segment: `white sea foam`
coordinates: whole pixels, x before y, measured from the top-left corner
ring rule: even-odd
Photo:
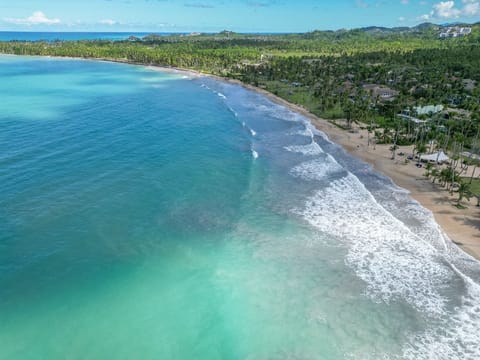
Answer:
[[[324,133],[316,128],[307,117],[300,117],[295,120],[301,122],[305,125],[304,129],[293,132],[291,135],[297,135],[309,137],[313,141],[316,135],[320,137],[324,140],[329,143],[333,143],[332,142],[325,133]]]
[[[236,117],[238,117],[238,114],[231,106],[227,105],[228,110]],[[245,124],[243,121],[242,126],[245,126]]]
[[[402,359],[480,359],[480,289],[478,285],[457,270],[450,260],[458,255],[457,250],[435,222],[433,216],[414,201],[408,199],[408,192],[395,186],[385,188],[385,198],[377,200],[352,173],[338,180],[332,181],[329,187],[317,191],[306,203],[304,208],[294,210],[323,233],[338,238],[347,250],[346,263],[365,283],[365,295],[374,301],[388,303],[405,302],[416,310],[427,320],[428,330],[412,334],[409,342],[404,347]],[[300,121],[305,123],[305,129],[289,134],[309,137],[313,141],[306,145],[293,145],[284,147],[288,151],[310,156],[321,155],[316,159],[311,159],[296,166],[290,171],[291,175],[312,181],[329,179],[333,174],[342,175],[343,168],[330,156],[324,157],[323,150],[314,140],[315,136],[320,136],[326,141],[331,142],[324,133],[314,128],[307,119],[280,106],[257,105],[256,110],[286,121]],[[461,288],[462,278],[466,288],[464,296],[451,294],[450,289],[456,285],[464,292]],[[414,227],[403,223],[404,218],[419,221]],[[389,358],[388,354],[377,354],[367,358]],[[252,155],[255,159],[259,155],[252,149]]]
[[[384,201],[383,206],[390,212],[403,221],[411,223],[413,221],[418,224],[413,228],[416,234],[440,251],[444,252],[444,256],[448,256],[448,245],[451,241],[436,222],[431,211],[423,207],[415,200],[410,197],[410,192],[394,185],[386,186],[384,190],[377,191],[376,196],[385,199],[389,199],[389,201]]]
[[[445,326],[437,327],[412,337],[410,343],[405,346],[403,357],[407,359],[423,360],[435,359],[456,360],[476,360],[480,358],[480,286],[454,268],[463,279],[468,293],[462,299],[462,305],[456,308],[454,314],[445,318]]]
[[[334,144],[327,135],[323,132],[317,129],[310,124],[313,128],[313,131],[314,135],[321,137],[323,140],[331,144]]]
[[[145,78],[141,78],[140,80],[147,83],[157,83],[166,82],[170,80],[170,78],[162,77],[143,77]]]
[[[354,175],[351,174],[334,182],[328,187],[319,191],[307,201],[305,209],[297,210],[307,221],[324,232],[333,235],[346,242],[348,248],[347,263],[367,285],[366,294],[375,301],[391,302],[402,299],[417,309],[433,316],[444,314],[446,300],[440,292],[446,282],[455,277],[452,270],[441,263],[439,253],[429,244],[415,234],[403,223],[382,207]]]
[[[217,95],[222,98],[225,99],[227,99],[227,97],[223,94],[219,92],[217,92]]]
[[[307,137],[311,137],[312,135],[312,134],[311,130],[307,127],[301,130],[290,133],[290,135],[298,135]]]
[[[263,113],[268,116],[279,119],[287,121],[294,121],[292,122],[304,121],[306,118],[302,115],[298,113],[292,111],[285,106],[271,103],[267,105],[263,104],[253,104],[253,108],[255,111]]]
[[[328,155],[324,158],[319,158],[312,160],[304,162],[298,165],[291,169],[290,174],[294,176],[302,178],[302,179],[311,181],[318,180],[322,180],[335,173],[342,172],[344,169],[330,156]]]
[[[296,131],[291,135],[298,135],[308,137],[312,139],[313,141],[314,137],[314,132],[313,132],[311,124],[307,122],[304,122],[304,126],[305,126],[302,130]]]
[[[366,283],[366,294],[376,301],[390,302],[402,299],[418,310],[428,315],[435,323],[427,331],[414,334],[404,348],[403,359],[480,359],[480,286],[455,268],[454,264],[447,265],[445,259],[450,253],[441,251],[445,247],[432,247],[426,233],[414,233],[405,225],[379,204],[355,176],[350,175],[332,183],[330,187],[319,191],[307,202],[305,209],[299,211],[310,223],[324,232],[335,236],[345,242],[348,248],[347,262]],[[445,288],[459,281],[465,283],[466,293],[461,300],[461,305],[453,309],[441,292]],[[430,214],[423,212],[418,204],[413,203],[409,211],[416,211],[415,215],[427,219],[426,229],[434,230],[432,236],[444,235],[438,227],[432,227]],[[442,241],[449,240],[442,236]]]
[[[296,145],[288,146],[284,147],[284,149],[290,152],[299,153],[310,156],[320,155],[320,154],[324,153],[321,147],[314,141],[313,140],[310,144],[304,145]]]
[[[251,136],[254,137],[257,135],[257,132],[251,128],[244,122],[242,122],[242,127],[246,129],[250,132]]]
[[[304,209],[295,210],[311,224],[326,233],[335,236],[345,243],[348,250],[346,262],[366,284],[366,295],[375,301],[388,303],[403,300],[432,320],[427,331],[412,334],[409,342],[404,346],[402,358],[411,359],[465,359],[469,360],[480,359],[480,286],[453,265],[468,266],[469,257],[461,252],[448,238],[436,222],[431,212],[409,197],[409,192],[394,185],[385,187],[381,205],[353,173],[332,183],[328,188],[317,191],[307,202]],[[321,180],[338,170],[338,164],[332,168],[332,162],[315,159],[298,165],[291,170],[291,174],[309,180]],[[321,147],[316,147],[313,139],[316,134],[331,143],[326,135],[307,124],[306,129],[295,134],[313,138],[311,144],[299,146],[285,146],[286,150],[312,156],[320,154]],[[446,289],[463,282],[466,290],[464,296],[455,300],[446,295]],[[413,220],[417,225],[409,228],[402,220]],[[386,353],[372,358],[390,358]],[[462,304],[454,308],[451,301]]]
[[[258,152],[253,149],[251,149],[251,152],[254,159],[257,159],[259,156]]]

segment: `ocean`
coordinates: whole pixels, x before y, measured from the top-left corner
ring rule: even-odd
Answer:
[[[67,41],[90,40],[107,40],[114,41],[125,40],[132,36],[141,38],[152,33],[153,32],[24,32],[4,31],[0,31],[0,41]],[[154,33],[158,35],[163,36],[171,35],[174,33]]]
[[[431,214],[387,178],[351,155],[312,127],[308,119],[241,86],[191,74],[116,63],[34,57],[0,56],[0,296],[0,359],[462,359],[480,359],[480,263],[456,248],[435,222]]]

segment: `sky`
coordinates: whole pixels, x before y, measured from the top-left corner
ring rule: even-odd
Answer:
[[[79,1],[63,0],[0,0],[0,31],[42,31],[175,32],[215,32],[226,30],[241,32],[305,32],[315,30],[328,30],[347,29],[371,26],[413,26],[423,22],[431,22],[439,24],[459,22],[471,23],[480,21],[480,0],[452,0],[448,1],[428,0],[258,0],[83,0]]]

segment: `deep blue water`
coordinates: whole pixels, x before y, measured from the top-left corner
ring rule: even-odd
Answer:
[[[389,180],[345,152],[312,127],[306,118],[239,86],[189,74],[114,63],[31,57],[0,56],[0,300],[0,359],[158,359],[478,359],[480,335],[480,264],[455,247],[434,222],[432,215]]]

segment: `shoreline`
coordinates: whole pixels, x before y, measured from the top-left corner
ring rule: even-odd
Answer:
[[[94,58],[51,56],[39,56],[45,57],[82,60],[101,61],[140,66],[165,72],[183,73],[196,77],[210,77],[222,82],[238,85],[267,97],[268,99],[308,118],[317,129],[327,135],[329,139],[339,145],[351,155],[371,165],[376,170],[388,177],[398,186],[408,191],[410,196],[425,208],[429,210],[437,223],[450,240],[466,253],[480,261],[480,207],[476,207],[476,199],[461,201],[468,208],[462,209],[453,206],[456,201],[456,195],[451,195],[437,184],[433,184],[423,176],[425,168],[416,168],[413,161],[406,165],[403,157],[392,160],[389,145],[368,146],[366,130],[359,130],[352,132],[340,129],[328,121],[313,114],[303,107],[289,102],[264,89],[248,84],[236,79],[227,78],[190,69],[179,68],[132,62],[125,59]],[[411,153],[411,146],[399,147],[398,152]]]
[[[425,168],[417,168],[414,160],[405,165],[405,157],[396,156],[395,160],[391,159],[390,145],[372,145],[368,146],[367,131],[358,129],[354,133],[339,128],[328,121],[313,114],[303,107],[289,102],[265,90],[234,79],[226,79],[216,76],[212,76],[216,79],[230,83],[234,83],[261,94],[267,97],[271,100],[307,117],[317,129],[326,134],[330,140],[339,145],[351,155],[371,165],[376,170],[388,177],[398,186],[408,191],[410,196],[422,206],[429,210],[437,223],[450,240],[466,253],[480,261],[480,208],[476,206],[477,202],[475,198],[468,200],[464,199],[462,203],[467,209],[460,209],[454,206],[457,198],[456,192],[452,195],[438,184],[434,184],[424,176]],[[412,152],[412,146],[400,146],[396,152],[403,152],[407,155]]]

